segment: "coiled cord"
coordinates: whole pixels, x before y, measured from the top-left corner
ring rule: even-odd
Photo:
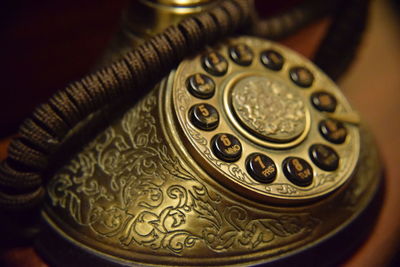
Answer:
[[[224,0],[217,6],[208,11],[183,20],[178,25],[168,27],[164,32],[153,37],[132,51],[124,55],[122,59],[69,85],[52,96],[48,102],[39,106],[30,117],[26,119],[20,127],[17,138],[12,141],[9,147],[7,159],[0,163],[0,209],[16,211],[29,209],[39,204],[45,192],[43,174],[48,167],[49,161],[78,123],[110,102],[115,102],[129,94],[143,94],[140,88],[145,88],[148,81],[160,80],[164,76],[186,56],[209,44],[238,31],[249,32],[256,35],[275,39],[286,36],[314,20],[337,8],[339,2],[345,3],[353,2],[352,8],[356,8],[358,2],[367,2],[362,0],[340,1],[323,1],[309,0],[285,13],[266,20],[259,19],[255,14],[251,2],[244,0]],[[330,57],[332,61],[323,61],[332,53],[332,49],[340,49],[344,46],[328,36],[324,40],[316,58],[318,64],[334,73],[330,66],[342,59]],[[330,31],[335,35],[342,27],[332,25]],[[351,20],[349,10],[344,17]],[[349,35],[346,31],[346,38],[355,38]],[[346,67],[347,61],[339,65]],[[355,50],[351,49],[351,56]]]
[[[314,63],[326,72],[332,79],[337,80],[348,68],[356,55],[356,51],[360,43],[367,23],[369,4],[370,0],[352,0],[348,1],[342,1],[333,15],[333,20],[314,57]]]
[[[281,14],[279,14],[267,19],[260,19],[256,14],[256,12],[252,13],[251,20],[252,18],[252,27],[251,31],[253,35],[266,38],[273,40],[278,40],[286,37],[290,35],[314,21],[325,16],[326,14],[330,14],[336,11],[339,4],[344,0],[334,1],[309,0],[301,2],[296,6]]]
[[[249,2],[244,0],[224,1],[209,11],[184,20],[175,26],[171,26],[162,33],[157,35],[127,54],[120,60],[109,66],[87,76],[81,80],[72,83],[52,96],[48,102],[41,105],[20,126],[18,137],[11,142],[8,152],[8,158],[0,164],[0,209],[13,210],[30,208],[38,203],[44,194],[43,179],[42,174],[48,166],[48,160],[53,155],[63,142],[69,131],[75,127],[79,122],[111,101],[118,99],[145,86],[147,81],[158,80],[164,76],[187,55],[195,51],[200,47],[213,42],[236,31],[245,24],[249,17],[250,7]]]

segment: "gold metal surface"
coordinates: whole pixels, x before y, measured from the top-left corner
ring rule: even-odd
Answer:
[[[229,94],[231,99],[231,105],[235,115],[241,124],[257,136],[270,141],[281,143],[290,141],[297,138],[305,131],[306,125],[306,116],[307,110],[298,89],[293,86],[289,86],[271,77],[253,75],[249,75],[236,82]]]
[[[262,146],[276,149],[280,149],[289,148],[299,144],[306,138],[309,132],[311,124],[310,115],[308,108],[306,108],[305,113],[304,128],[300,135],[299,135],[293,140],[290,139],[286,142],[282,143],[270,142],[270,141],[258,138],[249,132],[247,129],[243,128],[236,118],[233,110],[230,104],[231,100],[231,88],[235,85],[236,81],[244,77],[248,77],[261,75],[264,77],[268,77],[268,73],[265,73],[265,69],[260,69],[257,71],[252,70],[249,72],[245,72],[241,73],[239,70],[238,75],[227,81],[223,95],[223,104],[227,115],[226,116],[232,125],[244,136],[249,140],[257,144]],[[275,75],[274,79],[278,79],[282,77]],[[304,103],[304,98],[302,102]]]
[[[125,30],[131,34],[136,35],[141,38],[145,39],[161,32],[170,25],[177,23],[186,17],[203,11],[219,3],[219,0],[215,1],[205,0],[142,0],[133,2],[132,2],[127,12],[124,16],[124,20]]]
[[[168,6],[176,7],[177,6],[186,7],[190,6],[189,7],[197,6],[209,3],[214,0],[146,0],[142,0],[140,1],[145,1],[151,3],[158,4],[162,4]]]
[[[313,248],[337,234],[355,220],[370,203],[376,192],[381,172],[377,151],[368,132],[354,125],[347,125],[350,135],[345,144],[334,146],[342,158],[340,167],[347,170],[338,172],[333,176],[318,176],[317,182],[334,185],[323,191],[312,191],[319,189],[313,184],[306,196],[292,192],[288,185],[277,185],[279,194],[264,196],[257,187],[245,187],[240,181],[231,179],[231,174],[222,175],[224,163],[212,164],[208,150],[198,150],[196,144],[208,144],[210,137],[199,131],[187,133],[193,128],[187,120],[187,108],[197,101],[186,94],[187,90],[183,83],[190,74],[200,71],[198,57],[193,57],[183,63],[143,99],[90,142],[51,178],[47,186],[48,196],[43,215],[48,225],[58,233],[59,238],[109,264],[163,266],[218,266],[268,263],[281,258],[291,257]],[[293,154],[308,158],[305,148],[315,142],[324,142],[314,129],[317,121],[325,117],[324,113],[317,114],[309,107],[311,115],[310,129],[306,138],[298,145],[285,149],[273,149],[254,143],[241,134],[231,123],[224,103],[224,89],[228,81],[216,77],[217,93],[209,101],[219,108],[223,120],[214,133],[219,132],[222,127],[240,137],[246,154],[257,149],[268,153],[275,161],[280,171],[281,158]],[[242,37],[219,45],[218,49],[226,56],[227,44],[234,42],[245,42],[255,50],[255,54],[266,45],[276,49],[287,57],[289,64],[302,64],[315,71],[316,77],[315,87],[302,92],[304,103],[308,103],[310,93],[322,87],[337,97],[339,103],[338,112],[343,113],[352,111],[347,102],[332,83],[309,62],[278,45],[258,39]],[[280,204],[273,199],[281,199],[290,203],[305,199],[313,201],[290,206]],[[234,66],[230,62],[230,70],[226,76],[228,80],[235,75]],[[230,168],[238,174],[242,164],[240,160]],[[258,69],[256,59],[249,69]],[[53,244],[47,244],[49,252],[53,249]],[[78,254],[76,259],[78,267],[80,259]],[[283,182],[283,175],[276,180]],[[341,187],[341,183],[347,183],[346,187]],[[345,158],[347,149],[350,154]]]
[[[121,56],[151,37],[161,32],[169,26],[177,23],[189,16],[206,10],[218,4],[219,0],[130,0],[128,6],[122,14],[121,27],[119,31],[105,52],[102,58],[99,62],[99,66],[109,64],[114,61],[118,60]]]
[[[359,114],[355,112],[349,112],[345,114],[335,113],[328,113],[325,115],[329,118],[337,120],[342,122],[349,123],[356,125],[359,125],[361,121]]]
[[[191,96],[186,87],[186,81],[189,76],[196,73],[208,73],[203,70],[201,62],[201,55],[185,61],[178,67],[173,83],[168,88],[173,86],[172,96],[178,122],[183,130],[182,139],[186,140],[188,149],[193,157],[197,159],[208,172],[222,183],[252,198],[261,199],[267,203],[276,202],[291,204],[310,200],[321,197],[343,186],[351,178],[356,166],[359,155],[360,144],[358,127],[352,124],[346,124],[348,135],[344,143],[337,145],[328,142],[321,136],[317,124],[328,116],[324,113],[320,112],[312,106],[310,99],[312,93],[322,89],[334,95],[339,102],[335,114],[346,114],[354,112],[336,85],[314,65],[309,61],[299,55],[280,45],[256,38],[241,37],[227,41],[231,44],[246,44],[253,49],[255,56],[252,65],[243,67],[235,64],[231,61],[226,75],[222,77],[213,77],[216,84],[216,95],[207,101]],[[236,120],[230,104],[231,90],[242,77],[263,77],[270,80],[279,80],[298,95],[306,107],[307,114],[304,132],[296,139],[282,143],[266,141],[255,136],[246,129]],[[282,163],[287,156],[295,156],[309,160],[309,147],[316,143],[330,145],[336,150],[340,158],[340,166],[336,171],[330,172],[322,170],[310,161],[313,171],[314,178],[312,184],[306,187],[297,186],[287,180],[282,170]],[[245,167],[246,156],[255,152],[264,153],[275,161],[278,171],[277,178],[270,184],[259,183],[248,175]],[[219,159],[212,153],[210,145],[212,137],[217,133],[228,133],[240,137],[244,154],[237,162],[227,163]],[[207,103],[213,105],[220,113],[220,123],[214,131],[201,131],[191,124],[188,115],[191,106],[199,103]],[[314,73],[315,81],[310,88],[302,89],[289,81],[289,69],[296,66],[305,66]],[[263,51],[269,49],[276,50],[284,56],[286,62],[282,70],[278,72],[266,69],[256,57]],[[220,46],[215,50],[229,60],[227,46]],[[277,110],[277,114],[282,112]]]

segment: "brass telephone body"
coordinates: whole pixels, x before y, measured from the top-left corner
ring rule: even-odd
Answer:
[[[39,243],[39,248],[50,262],[68,264],[148,265],[154,266],[179,265],[188,266],[203,265],[212,266],[286,263],[311,254],[326,257],[321,249],[351,226],[370,204],[377,192],[381,170],[376,149],[368,133],[359,122],[356,114],[334,83],[308,60],[281,45],[253,37],[239,37],[226,40],[183,62],[144,98],[86,146],[55,174],[48,184],[48,200],[42,213],[49,229]],[[349,243],[342,240],[340,251],[336,249],[329,254],[343,255]]]

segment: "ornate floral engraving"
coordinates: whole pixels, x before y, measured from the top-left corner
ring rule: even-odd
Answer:
[[[235,86],[232,92],[232,104],[236,114],[244,126],[261,136],[270,140],[288,141],[298,136],[304,131],[306,123],[305,106],[296,88],[292,89],[280,81],[269,79],[265,77],[252,76],[240,80]]]
[[[314,179],[316,181],[310,186],[305,188],[297,187],[287,183],[275,183],[265,186],[265,190],[270,193],[278,193],[284,195],[297,195],[303,192],[307,192],[324,185],[328,183],[334,184],[338,178],[345,176],[347,169],[343,168],[339,168],[336,172],[319,172]],[[341,162],[349,161],[354,159],[350,158],[354,156],[352,152],[351,147],[346,147],[348,148],[344,149],[341,155]]]
[[[350,141],[336,148],[340,158],[340,167],[333,172],[327,172],[312,163],[314,170],[314,178],[311,186],[303,187],[297,186],[287,180],[281,171],[273,182],[267,185],[257,181],[250,176],[246,169],[246,159],[249,154],[255,151],[267,154],[275,160],[275,156],[280,159],[280,152],[276,149],[269,148],[269,144],[261,144],[261,148],[253,143],[259,144],[256,140],[261,140],[277,144],[282,144],[291,142],[303,134],[308,133],[308,137],[298,146],[287,150],[290,155],[303,157],[303,153],[312,145],[315,136],[320,137],[319,128],[312,125],[308,118],[316,116],[316,111],[309,103],[304,101],[307,96],[306,90],[293,90],[282,75],[274,75],[264,74],[265,66],[259,66],[261,71],[244,73],[240,70],[232,70],[228,79],[217,82],[216,97],[204,101],[217,107],[222,115],[225,111],[225,116],[220,115],[220,128],[215,131],[225,131],[235,135],[238,131],[231,131],[231,126],[243,134],[242,128],[246,129],[243,137],[252,142],[243,143],[243,155],[238,161],[229,163],[222,161],[215,156],[210,147],[210,143],[215,132],[208,132],[202,131],[193,126],[187,114],[191,106],[199,100],[187,90],[187,78],[190,74],[203,71],[201,65],[195,60],[183,63],[182,68],[177,70],[172,91],[173,103],[178,121],[183,131],[183,137],[194,150],[189,150],[193,155],[201,157],[208,162],[207,166],[213,165],[219,174],[216,178],[222,183],[234,181],[236,185],[242,185],[246,190],[250,188],[259,196],[296,201],[297,196],[312,198],[316,196],[330,192],[342,185],[352,174],[356,165],[358,154],[358,129],[349,127],[349,137]],[[345,108],[344,101],[339,101],[337,111],[346,114],[351,108]],[[326,82],[326,78],[317,75],[316,77]],[[336,90],[332,84],[330,90]],[[319,117],[324,114],[317,112]],[[231,115],[235,119],[228,119]],[[253,135],[246,135],[249,131]]]
[[[214,253],[242,251],[246,249],[265,249],[276,246],[276,242],[281,243],[288,243],[303,239],[321,223],[306,213],[287,214],[283,213],[254,213],[239,205],[221,197],[219,193],[207,187],[187,169],[177,157],[173,155],[156,127],[156,96],[152,94],[123,116],[121,123],[109,128],[74,157],[71,162],[58,172],[48,185],[49,196],[54,209],[64,216],[62,220],[81,229],[85,235],[107,243],[114,247],[126,250],[134,249],[150,253],[154,250],[161,250],[163,254],[190,255],[192,249],[199,247],[205,248]],[[232,168],[233,173],[238,171]]]

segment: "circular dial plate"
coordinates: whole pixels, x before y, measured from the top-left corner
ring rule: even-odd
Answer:
[[[240,123],[251,132],[260,138],[281,143],[293,140],[304,132],[306,127],[306,113],[308,112],[298,90],[294,90],[284,83],[268,77],[262,76],[247,76],[236,83],[230,93],[233,111]]]
[[[351,177],[355,169],[359,155],[360,143],[357,122],[347,123],[346,116],[354,117],[354,112],[335,84],[320,70],[305,58],[279,44],[252,37],[242,37],[228,40],[209,49],[202,54],[182,62],[176,71],[172,85],[173,110],[181,137],[187,145],[188,150],[202,168],[206,170],[213,179],[217,179],[223,185],[251,198],[266,202],[291,203],[302,202],[324,196],[344,185]],[[253,153],[260,153],[271,159],[275,165],[276,177],[270,182],[259,182],[263,179],[254,179],[246,168],[246,159]],[[232,161],[226,161],[214,154],[212,147],[213,138],[220,133],[230,134],[241,141],[241,157]],[[220,115],[217,127],[210,131],[201,130],[190,121],[190,110],[195,104],[207,103],[216,109]],[[339,166],[334,170],[323,170],[311,160],[308,149],[315,144],[329,145],[339,156]],[[215,94],[210,98],[205,100],[195,96],[188,89],[188,79],[195,73],[205,74],[215,82]],[[293,183],[287,173],[283,172],[285,160],[290,157],[304,159],[310,167],[306,170],[312,178],[306,185]],[[332,142],[322,135],[319,129],[319,123],[324,120],[339,118],[347,130],[345,141],[339,144]],[[321,91],[328,93],[334,97],[337,103],[334,112],[321,112],[312,103],[312,94]],[[251,49],[254,56],[251,63],[247,66],[235,63],[229,55],[229,48],[236,45],[246,45]],[[203,65],[204,56],[214,53],[226,60],[226,73],[215,75]],[[273,50],[283,57],[283,66],[278,70],[269,68],[262,63],[261,56],[263,52]],[[304,68],[312,74],[313,82],[299,85],[291,77],[291,69]],[[300,168],[297,173],[303,175]],[[265,164],[260,163],[259,169]]]

